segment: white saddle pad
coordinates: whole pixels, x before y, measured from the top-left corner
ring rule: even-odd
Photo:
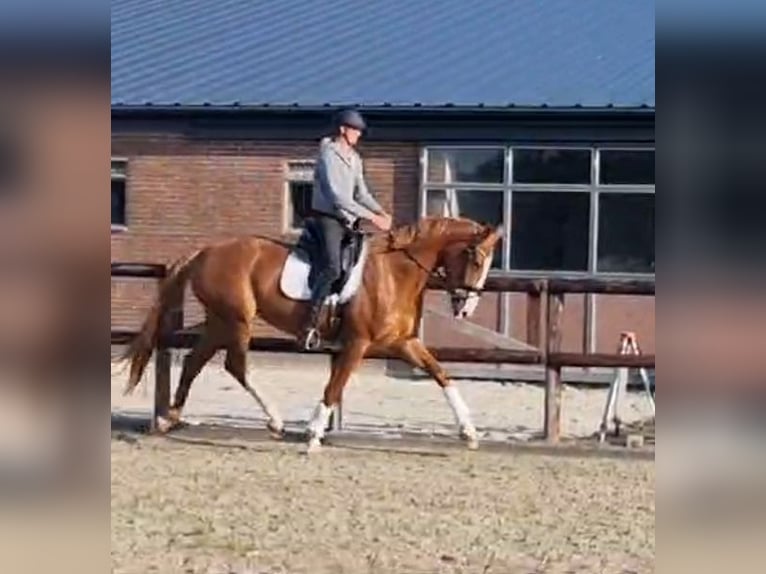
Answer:
[[[287,258],[280,277],[280,288],[283,294],[290,299],[304,301],[310,300],[311,294],[309,283],[310,264],[295,253],[291,252]],[[356,264],[352,269],[350,274],[339,295],[339,303],[346,303],[356,294],[362,282],[363,270],[368,252],[368,242],[364,240],[360,256]]]

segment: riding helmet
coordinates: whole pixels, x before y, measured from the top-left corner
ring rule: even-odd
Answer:
[[[365,120],[359,112],[353,109],[344,109],[339,112],[336,117],[336,127],[346,126],[363,131],[367,129],[367,126]]]

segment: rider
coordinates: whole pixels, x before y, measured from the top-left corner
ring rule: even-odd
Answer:
[[[321,234],[323,259],[312,296],[310,318],[303,334],[302,345],[307,349],[313,347],[312,342],[318,341],[317,322],[322,306],[334,283],[341,274],[341,242],[346,232],[360,219],[367,219],[384,232],[391,228],[391,218],[369,192],[364,178],[362,161],[355,147],[367,126],[361,114],[352,108],[339,111],[335,119],[335,131],[333,137],[326,137],[321,140],[319,154],[314,173],[314,182],[312,198],[312,211]]]

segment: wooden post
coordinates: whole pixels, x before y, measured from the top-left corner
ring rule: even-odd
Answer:
[[[544,431],[546,441],[553,443],[559,442],[560,434],[561,396],[562,391],[561,382],[561,366],[557,364],[552,364],[550,360],[552,354],[560,352],[562,339],[562,324],[564,304],[564,295],[561,293],[547,294],[547,320],[545,357],[546,373]]]
[[[342,398],[337,405],[335,410],[334,415],[336,415],[334,422],[336,430],[340,431],[343,427],[343,403]]]
[[[151,430],[156,432],[158,417],[167,417],[170,405],[171,385],[172,349],[167,341],[174,332],[183,328],[183,299],[179,308],[170,309],[163,319],[160,324],[159,337],[155,358],[155,382],[154,411],[151,424]],[[159,282],[160,286],[164,280],[164,276]]]
[[[528,293],[527,298],[526,323],[526,337],[527,343],[539,349],[541,348],[541,333],[542,295],[539,291],[534,293]]]
[[[335,407],[330,414],[325,432],[330,432],[334,430],[342,431],[342,399]]]

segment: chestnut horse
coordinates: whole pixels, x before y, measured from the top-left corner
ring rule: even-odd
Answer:
[[[500,229],[462,218],[426,217],[414,224],[366,237],[368,256],[360,262],[356,290],[340,308],[339,349],[333,356],[329,381],[308,425],[309,451],[317,450],[333,409],[341,400],[344,387],[367,353],[381,351],[400,358],[428,372],[441,388],[457,422],[460,437],[472,448],[478,447],[477,434],[468,409],[456,387],[416,334],[421,316],[426,285],[431,276],[439,276],[450,294],[455,318],[471,317],[476,307],[492,261],[493,252],[501,233]],[[268,417],[268,428],[272,435],[281,436],[285,427],[277,409],[255,382],[246,380],[246,359],[254,317],[258,316],[276,328],[298,336],[309,314],[306,300],[285,295],[281,279],[292,246],[270,238],[248,236],[208,246],[174,262],[139,333],[122,357],[130,362],[130,373],[125,392],[130,393],[138,383],[156,345],[159,326],[165,313],[182,304],[185,285],[189,282],[196,297],[203,305],[206,315],[204,330],[197,344],[185,358],[178,386],[167,418],[157,422],[161,432],[166,432],[179,423],[192,382],[203,367],[219,349],[226,349],[225,368],[258,403]]]

